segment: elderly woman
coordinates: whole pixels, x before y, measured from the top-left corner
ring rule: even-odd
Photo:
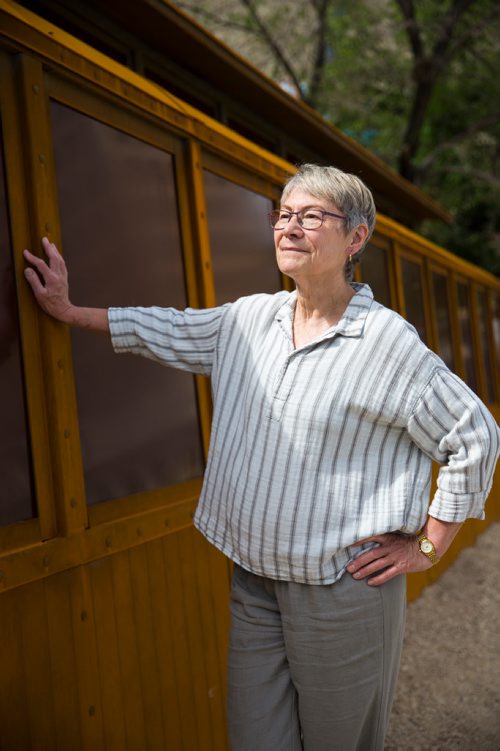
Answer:
[[[422,343],[414,329],[397,314],[375,302],[369,286],[351,283],[353,265],[369,239],[376,217],[371,193],[358,178],[331,167],[304,166],[286,183],[280,209],[271,213],[278,267],[296,284],[296,291],[254,295],[214,309],[114,308],[103,310],[75,307],[69,302],[65,264],[53,244],[42,240],[49,264],[26,251],[25,256],[44,278],[44,287],[32,268],[25,274],[42,309],[68,324],[110,333],[115,351],[141,354],[165,364],[212,377],[214,409],[210,451],[195,523],[204,536],[234,562],[228,688],[229,734],[234,751],[382,749],[398,668],[404,627],[405,573],[424,570],[443,556],[466,517],[482,518],[499,445],[497,426],[480,400]],[[436,493],[429,507],[432,459],[441,464]],[[433,671],[423,653],[422,671]]]

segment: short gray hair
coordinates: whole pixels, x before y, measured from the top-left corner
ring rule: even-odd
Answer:
[[[345,217],[346,234],[364,222],[368,228],[368,234],[364,244],[351,261],[347,261],[345,269],[346,280],[351,281],[353,277],[354,265],[358,262],[374,229],[376,217],[376,209],[372,193],[360,178],[353,174],[347,173],[332,166],[322,166],[314,164],[304,164],[299,167],[297,172],[286,181],[282,193],[282,200],[286,200],[290,193],[296,189],[300,189],[318,198],[327,200],[334,204]]]

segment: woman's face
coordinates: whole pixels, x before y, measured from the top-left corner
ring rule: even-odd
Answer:
[[[274,231],[275,244],[277,261],[280,271],[298,282],[321,280],[344,281],[344,267],[350,253],[356,253],[363,244],[355,242],[359,228],[346,233],[344,220],[326,215],[322,225],[316,229],[305,229],[300,226],[296,215],[293,215],[283,229]],[[343,214],[332,202],[323,199],[319,199],[300,189],[294,189],[281,204],[281,209],[296,212],[306,209],[318,209],[339,214]]]

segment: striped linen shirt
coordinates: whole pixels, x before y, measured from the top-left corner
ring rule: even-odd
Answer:
[[[108,313],[114,351],[136,353],[187,371],[211,375],[214,406],[211,441],[203,488],[195,517],[196,527],[229,558],[253,573],[275,579],[312,584],[331,584],[341,576],[350,560],[363,549],[348,547],[363,537],[393,531],[414,533],[422,527],[428,512],[439,519],[456,523],[469,517],[484,518],[484,502],[490,489],[499,445],[499,431],[491,415],[476,395],[423,344],[413,327],[400,316],[376,302],[368,285],[352,284],[356,292],[340,321],[307,345],[294,349],[292,327],[297,292],[253,295],[214,309],[180,311],[170,308],[111,308]],[[437,490],[429,509],[432,459],[441,464]]]

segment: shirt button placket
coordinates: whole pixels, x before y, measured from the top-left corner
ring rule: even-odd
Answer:
[[[272,403],[272,410],[271,419],[278,421],[281,419],[284,407],[291,391],[299,362],[299,358],[294,354],[287,357],[283,364],[278,377],[276,381],[275,386]]]

